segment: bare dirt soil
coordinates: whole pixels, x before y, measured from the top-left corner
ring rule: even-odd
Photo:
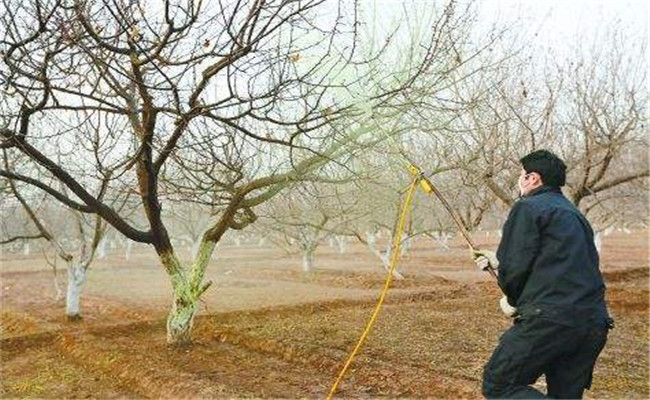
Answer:
[[[317,254],[315,269],[309,273],[301,272],[299,255],[286,255],[278,250],[247,245],[239,247],[221,245],[207,274],[214,283],[204,298],[195,324],[193,345],[181,349],[165,345],[165,318],[169,303],[169,284],[151,251],[141,251],[128,262],[116,251],[92,266],[82,302],[83,320],[75,323],[65,321],[63,301],[54,299],[53,273],[40,258],[6,253],[2,255],[0,350],[0,398],[324,398],[372,312],[384,279],[384,271],[362,245],[352,245],[343,255],[324,245]],[[341,386],[338,397],[355,398],[384,397],[419,398],[480,398],[480,370],[509,322],[498,310],[499,291],[487,276],[476,270],[461,243],[452,242],[449,251],[422,239],[398,267],[407,279],[395,282],[374,329]],[[618,233],[605,237],[601,266],[608,286],[608,302],[617,324],[598,363],[589,398],[618,399],[644,399],[649,397],[649,297],[648,232]],[[476,236],[484,245],[495,246],[496,237]],[[59,271],[60,280],[65,280],[65,271]]]

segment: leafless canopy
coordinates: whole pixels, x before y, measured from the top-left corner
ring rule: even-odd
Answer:
[[[304,177],[338,156],[342,147],[358,144],[358,136],[349,134],[360,127],[361,108],[351,99],[365,90],[364,102],[378,113],[401,101],[419,76],[437,63],[447,63],[445,42],[454,40],[446,33],[461,23],[452,3],[436,18],[431,34],[415,46],[414,57],[398,71],[387,69],[383,57],[391,45],[390,33],[383,45],[361,48],[358,4],[323,0],[301,1],[166,1],[157,7],[138,0],[22,1],[4,0],[2,51],[2,148],[20,152],[34,162],[22,170],[1,170],[0,175],[34,185],[75,210],[97,214],[131,240],[154,244],[159,252],[171,246],[160,212],[165,199],[191,200],[216,207],[221,218],[205,233],[208,240],[217,241],[228,228],[240,228],[255,219],[251,208],[278,192],[289,181]],[[101,181],[140,195],[148,227],[135,226],[100,199]]]

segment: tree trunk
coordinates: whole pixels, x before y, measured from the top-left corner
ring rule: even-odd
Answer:
[[[433,233],[433,238],[437,244],[441,246],[441,248],[445,250],[449,250],[450,248],[448,244],[449,238],[450,240],[450,236],[448,233],[441,231],[437,231]]]
[[[384,252],[379,255],[382,262],[384,268],[386,272],[390,272],[391,268],[391,261],[393,248],[392,243],[388,243]],[[393,271],[392,275],[395,280],[403,280],[404,276],[395,268]],[[399,259],[401,257],[398,257],[398,261]]]
[[[192,294],[191,288],[187,282],[173,285],[173,297],[172,308],[168,316],[167,323],[167,343],[174,345],[184,345],[191,343],[191,333],[195,316],[197,311],[197,299]]]
[[[192,257],[195,257],[197,254],[202,243],[200,239],[194,239],[192,240],[191,253]]]
[[[303,259],[302,266],[303,272],[309,272],[312,270],[313,266],[313,260],[314,248],[308,248],[303,251]]]
[[[338,236],[338,235],[334,237],[334,239],[338,247],[338,250],[339,254],[344,254],[346,250],[347,242],[346,238],[343,236]]]
[[[391,259],[392,249],[388,249],[384,254],[380,254],[380,258],[383,266],[386,271],[386,272],[390,272],[391,267],[390,263]],[[403,280],[404,276],[395,268],[393,271],[392,275],[395,280]]]
[[[63,297],[63,292],[60,286],[59,280],[56,274],[56,272],[53,280],[53,284],[55,292],[54,300],[58,303]]]
[[[391,246],[389,242],[386,252],[382,252],[377,249],[375,245],[377,236],[373,233],[367,232],[366,235],[366,243],[371,252],[377,256],[381,260],[383,268],[388,272],[390,269]],[[396,268],[393,272],[393,278],[397,280],[401,280],[405,278]]]
[[[411,236],[407,236],[402,242],[400,248],[400,256],[401,258],[405,258],[407,257],[412,245],[412,241],[415,239]]]
[[[61,288],[57,266],[57,254],[55,253],[53,261],[51,265],[53,270],[53,284],[55,291],[55,301],[57,302],[61,299],[63,298],[63,292]]]
[[[596,232],[594,236],[594,244],[596,249],[599,254],[601,254],[602,246],[602,236],[601,232]]]
[[[68,265],[67,276],[66,311],[66,316],[69,321],[76,321],[81,319],[80,304],[81,292],[86,281],[87,273],[86,275],[87,270],[82,262],[73,262]]]
[[[97,252],[97,257],[98,259],[102,259],[106,257],[106,253],[107,241],[105,238],[102,238],[99,243],[98,245]]]
[[[167,319],[167,343],[173,345],[185,345],[191,343],[191,335],[194,319],[198,310],[197,306],[198,300],[211,283],[203,284],[205,270],[216,245],[214,242],[202,241],[191,269],[188,274],[172,250],[159,255],[160,259],[169,275],[171,281],[173,292],[172,306]]]
[[[126,243],[125,256],[125,260],[128,262],[130,260],[133,243],[130,239],[127,239]]]

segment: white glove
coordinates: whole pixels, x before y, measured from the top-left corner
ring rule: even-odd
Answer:
[[[484,271],[491,267],[493,269],[497,269],[499,264],[498,260],[496,256],[495,252],[488,250],[476,249],[471,251],[474,256],[474,260],[478,268]]]
[[[488,268],[492,268],[488,258],[484,256],[480,256],[476,257],[474,261],[479,269],[483,271],[487,270]]]
[[[509,317],[512,317],[516,314],[517,310],[516,308],[510,305],[507,299],[507,296],[504,295],[500,300],[500,307],[502,311],[505,315]]]

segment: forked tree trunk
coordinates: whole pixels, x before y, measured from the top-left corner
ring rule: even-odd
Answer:
[[[448,233],[440,231],[434,231],[432,235],[433,240],[445,250],[449,250],[450,248],[448,244],[449,240],[452,237]]]
[[[338,250],[339,254],[344,254],[346,250],[347,246],[347,241],[345,237],[343,236],[338,236],[338,235],[334,237],[335,242],[337,245]]]
[[[379,256],[382,262],[382,264],[386,272],[390,272],[391,268],[391,263],[392,247],[388,247],[386,251],[385,252],[380,254]],[[394,269],[392,275],[395,280],[403,280],[404,276],[396,269]]]
[[[80,302],[82,290],[87,278],[87,269],[83,262],[73,262],[68,265],[67,276],[66,309],[66,316],[69,321],[76,321],[81,319]]]
[[[379,237],[373,233],[367,232],[366,235],[366,243],[370,251],[381,260],[383,268],[388,272],[390,271],[390,263],[391,253],[392,247],[390,243],[387,246],[387,250],[384,252],[382,252],[376,248],[376,237]],[[403,280],[404,276],[396,269],[392,273],[394,279],[399,280]]]
[[[160,255],[160,259],[169,275],[172,285],[173,292],[172,305],[167,321],[167,343],[174,345],[183,345],[191,343],[191,333],[197,310],[198,299],[211,283],[202,284],[204,273],[215,246],[214,242],[202,241],[192,266],[189,271],[184,268],[179,260],[171,250]]]

